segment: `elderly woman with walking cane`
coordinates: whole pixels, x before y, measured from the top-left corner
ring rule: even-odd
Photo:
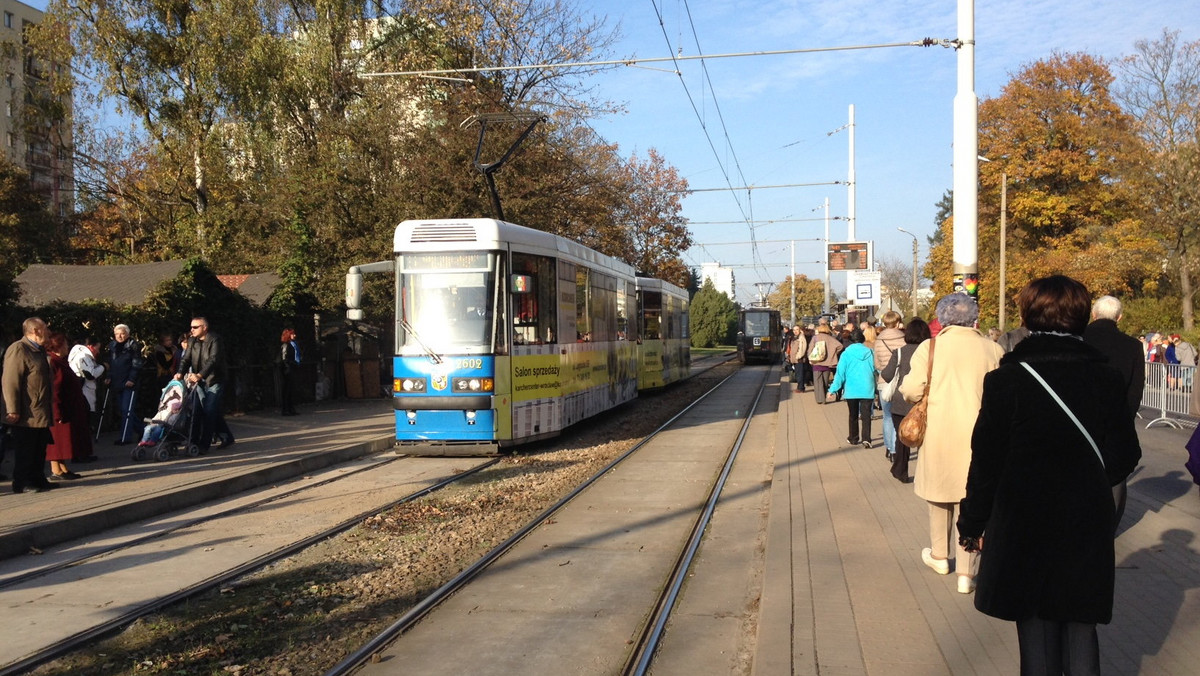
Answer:
[[[143,431],[143,423],[136,413],[136,384],[144,361],[141,344],[130,337],[130,328],[124,324],[118,324],[113,331],[114,339],[108,345],[109,375],[106,381],[109,386],[108,395],[111,405],[116,405],[118,413],[118,437],[114,443],[119,446],[134,443],[140,439]]]

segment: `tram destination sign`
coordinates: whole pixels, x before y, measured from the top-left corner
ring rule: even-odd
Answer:
[[[828,271],[865,270],[870,270],[870,242],[827,242],[827,249]]]

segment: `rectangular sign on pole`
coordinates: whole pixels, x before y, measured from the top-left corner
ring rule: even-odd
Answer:
[[[868,242],[827,242],[828,252],[828,271],[865,270],[870,270],[870,247]]]
[[[881,281],[882,273],[878,271],[855,271],[847,272],[847,300],[849,304],[857,306],[881,306]]]

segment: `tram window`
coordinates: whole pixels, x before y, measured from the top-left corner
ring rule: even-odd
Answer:
[[[559,317],[559,342],[568,343],[574,341],[579,333],[577,325],[577,313],[572,311],[576,306],[578,293],[576,275],[576,265],[567,261],[558,260],[557,265],[557,271],[558,295],[555,299],[555,305],[558,309]]]
[[[592,335],[591,314],[589,310],[589,305],[592,301],[591,294],[591,287],[589,283],[589,276],[590,270],[581,266],[576,266],[576,330],[577,342],[592,342]]]
[[[645,340],[656,340],[662,338],[662,294],[658,292],[644,291],[641,295],[642,303],[641,311],[642,315],[642,335]]]
[[[491,349],[492,320],[490,302],[494,287],[490,271],[445,271],[431,269],[402,273],[398,281],[401,313],[397,319],[409,322],[407,327],[402,326],[398,336],[398,346],[409,347],[409,336],[416,338],[415,346],[450,346],[475,349]]]
[[[681,299],[681,313],[680,317],[681,327],[681,337],[690,342],[690,316],[688,300],[684,299]]]
[[[593,270],[589,274],[590,284],[589,313],[592,342],[616,340],[616,306],[617,302],[616,289],[616,278]]]
[[[513,340],[515,344],[541,344],[555,342],[557,333],[555,293],[555,262],[552,258],[528,254],[514,253],[512,257],[513,271],[510,280],[510,291],[512,295],[512,316]]]
[[[637,337],[629,319],[629,311],[633,307],[634,298],[632,291],[633,286],[625,280],[617,280],[616,303],[616,322],[617,340],[633,340]]]

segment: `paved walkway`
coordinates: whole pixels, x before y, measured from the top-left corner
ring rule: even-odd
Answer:
[[[100,462],[73,465],[71,469],[84,477],[73,481],[56,481],[61,488],[42,493],[13,494],[9,483],[0,484],[0,559],[6,559],[94,533],[266,485],[349,459],[390,447],[394,423],[388,399],[321,402],[301,407],[299,417],[280,417],[273,411],[227,418],[237,441],[231,446],[196,458],[180,457],[161,462],[130,460],[131,446],[115,446],[112,433],[104,434],[95,446]],[[0,471],[11,477],[11,457],[4,462]]]
[[[954,575],[938,576],[921,564],[920,549],[928,544],[927,507],[908,485],[891,478],[881,445],[881,421],[875,421],[875,448],[850,447],[845,443],[847,410],[844,404],[818,405],[811,391],[803,394],[785,391],[780,406],[758,649],[755,674],[1016,674],[1019,662],[1014,624],[986,617],[973,608],[973,596],[956,593]],[[1100,629],[1103,669],[1106,674],[1196,674],[1200,656],[1200,565],[1194,540],[1200,520],[1200,499],[1183,466],[1188,432],[1160,428],[1140,431],[1144,457],[1142,466],[1131,480],[1129,504],[1116,545],[1118,566],[1114,622]]]

